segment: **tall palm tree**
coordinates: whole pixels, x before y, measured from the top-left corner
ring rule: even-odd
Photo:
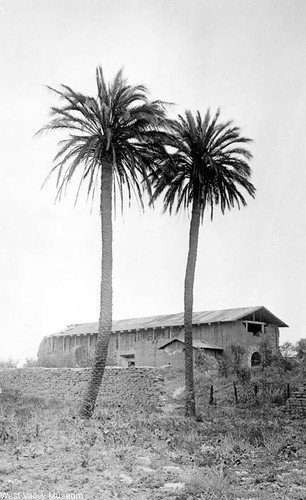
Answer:
[[[171,213],[174,207],[178,212],[181,207],[186,209],[191,207],[191,218],[189,234],[189,247],[184,286],[184,313],[186,412],[187,416],[195,416],[195,400],[193,376],[192,319],[193,307],[193,293],[200,223],[203,222],[204,214],[208,209],[213,220],[214,207],[219,205],[222,213],[236,205],[240,207],[246,205],[246,201],[240,190],[244,189],[249,196],[255,197],[255,189],[250,180],[251,170],[248,162],[251,158],[251,153],[245,146],[251,140],[241,136],[239,128],[233,126],[232,122],[219,123],[219,111],[212,118],[208,110],[203,120],[199,111],[195,117],[190,111],[186,111],[184,115],[173,121],[171,126],[174,138],[171,144],[172,153],[159,170],[155,183],[154,200],[164,193],[163,205],[165,210]]]
[[[141,183],[144,181],[150,193],[148,174],[153,167],[161,147],[163,133],[159,127],[165,123],[165,102],[148,100],[148,90],[142,85],[130,86],[119,70],[112,83],[107,85],[103,76],[102,67],[98,67],[96,71],[97,97],[95,98],[76,92],[66,85],[61,85],[59,90],[49,88],[63,101],[60,106],[51,108],[52,119],[38,132],[60,130],[67,133],[67,137],[59,143],[59,150],[54,160],[55,164],[46,180],[54,173],[57,173],[57,199],[61,198],[76,171],[81,175],[76,198],[77,202],[80,187],[87,181],[87,196],[92,197],[100,184],[100,205],[102,248],[99,327],[91,376],[80,413],[83,418],[91,418],[104,372],[112,326],[112,209],[117,190],[121,199],[121,209],[123,209],[123,193],[125,188],[129,202],[133,191],[143,208]]]

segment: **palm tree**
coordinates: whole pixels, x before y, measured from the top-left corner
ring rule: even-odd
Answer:
[[[122,71],[118,72],[112,83],[106,85],[101,66],[96,69],[97,97],[95,98],[76,92],[66,85],[61,85],[59,90],[49,88],[63,101],[60,106],[51,108],[52,120],[38,132],[60,130],[67,133],[67,138],[59,142],[59,150],[54,160],[55,165],[49,174],[57,173],[57,196],[59,200],[76,172],[80,171],[80,181],[76,199],[84,182],[88,182],[87,195],[93,198],[98,185],[100,185],[100,205],[102,249],[99,328],[91,376],[80,413],[83,418],[90,418],[94,410],[96,400],[103,376],[106,362],[108,346],[112,328],[112,211],[117,189],[121,200],[121,209],[123,209],[123,197],[124,187],[130,201],[133,191],[143,208],[142,185],[143,180],[150,193],[148,174],[152,169],[161,147],[163,135],[160,126],[165,123],[165,102],[148,100],[148,91],[143,85],[133,86],[129,85],[122,75]]]
[[[250,139],[240,136],[240,129],[234,126],[231,122],[219,123],[219,111],[212,118],[208,110],[203,120],[199,111],[195,117],[190,111],[186,111],[184,116],[179,116],[178,120],[174,120],[171,126],[174,138],[170,148],[172,152],[168,159],[163,162],[155,181],[154,200],[164,193],[163,201],[164,211],[172,212],[174,205],[177,213],[181,207],[186,209],[191,207],[191,218],[189,234],[189,247],[184,286],[184,310],[186,415],[195,416],[195,400],[193,376],[192,319],[193,307],[193,292],[198,243],[199,228],[206,211],[210,209],[210,216],[213,220],[214,207],[219,205],[222,213],[236,205],[239,207],[247,205],[245,199],[239,190],[244,189],[250,196],[255,197],[255,189],[250,180],[251,171],[248,163],[251,158],[251,152],[244,146],[249,143]]]

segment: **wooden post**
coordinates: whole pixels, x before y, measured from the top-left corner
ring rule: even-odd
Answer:
[[[287,395],[286,399],[289,399],[290,397],[290,385],[291,384],[287,383],[286,388],[286,397]]]
[[[234,390],[235,401],[236,405],[238,403],[238,399],[237,388],[235,382],[233,382]]]
[[[257,397],[258,390],[258,386],[256,385],[255,384],[254,389],[255,397]]]
[[[210,390],[210,396],[209,403],[211,406],[214,402],[213,389],[213,385],[211,385]]]

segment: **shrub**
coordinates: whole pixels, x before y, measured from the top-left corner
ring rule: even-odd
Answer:
[[[226,379],[229,375],[232,367],[232,362],[230,354],[226,351],[225,351],[223,355],[223,356],[218,359],[219,369],[219,373],[221,377],[225,377]]]
[[[252,373],[250,368],[248,367],[241,367],[237,375],[239,380],[242,384],[247,384],[250,382]]]
[[[271,403],[278,405],[284,405],[286,401],[287,398],[286,397],[285,389],[284,387],[280,387],[278,388],[273,388],[270,397]]]
[[[269,339],[265,337],[260,343],[259,348],[259,352],[261,356],[262,364],[262,370],[263,370],[268,366],[272,364],[274,358],[271,343]]]
[[[201,350],[197,350],[195,354],[195,356],[194,363],[196,368],[200,370],[205,372],[214,371],[218,371],[218,362],[215,357],[206,353]]]
[[[23,367],[27,367],[31,368],[32,367],[36,367],[40,366],[38,360],[34,358],[26,358],[24,363]]]
[[[228,350],[224,351],[223,356],[218,359],[219,365],[219,374],[223,377],[227,378],[230,373],[235,373],[233,374],[238,375],[240,370],[241,370],[243,358],[245,354],[245,348],[236,343],[232,343]]]
[[[298,358],[302,359],[306,359],[306,340],[305,338],[301,338],[296,344],[295,349],[297,353]]]
[[[296,355],[296,351],[295,347],[292,343],[287,341],[288,342],[284,342],[280,347],[280,351],[283,358],[291,358],[295,356]]]
[[[233,374],[234,372],[237,376],[238,375],[241,368],[242,364],[243,357],[245,353],[245,348],[236,343],[232,343],[230,346],[232,360],[232,364]]]
[[[284,356],[280,352],[278,355],[274,355],[272,359],[271,366],[278,368],[281,372],[290,372],[295,369],[298,365],[299,364],[297,359]]]

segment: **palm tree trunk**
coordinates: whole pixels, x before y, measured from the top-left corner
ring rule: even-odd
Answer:
[[[99,326],[93,365],[91,375],[86,394],[84,398],[80,413],[81,417],[86,418],[90,418],[94,410],[96,401],[103,376],[105,368],[108,348],[112,327],[112,196],[113,170],[111,162],[103,162],[102,166],[101,181],[100,213],[101,219],[102,249],[102,260],[101,267],[102,271],[100,293],[100,309]]]
[[[193,300],[193,296],[195,269],[197,256],[198,238],[200,222],[200,209],[198,203],[194,200],[193,204],[189,235],[189,246],[187,263],[185,276],[184,293],[184,325],[185,335],[184,339],[185,343],[185,377],[186,399],[186,416],[194,417],[196,412],[195,403],[194,381],[193,370],[193,353],[192,330]]]

